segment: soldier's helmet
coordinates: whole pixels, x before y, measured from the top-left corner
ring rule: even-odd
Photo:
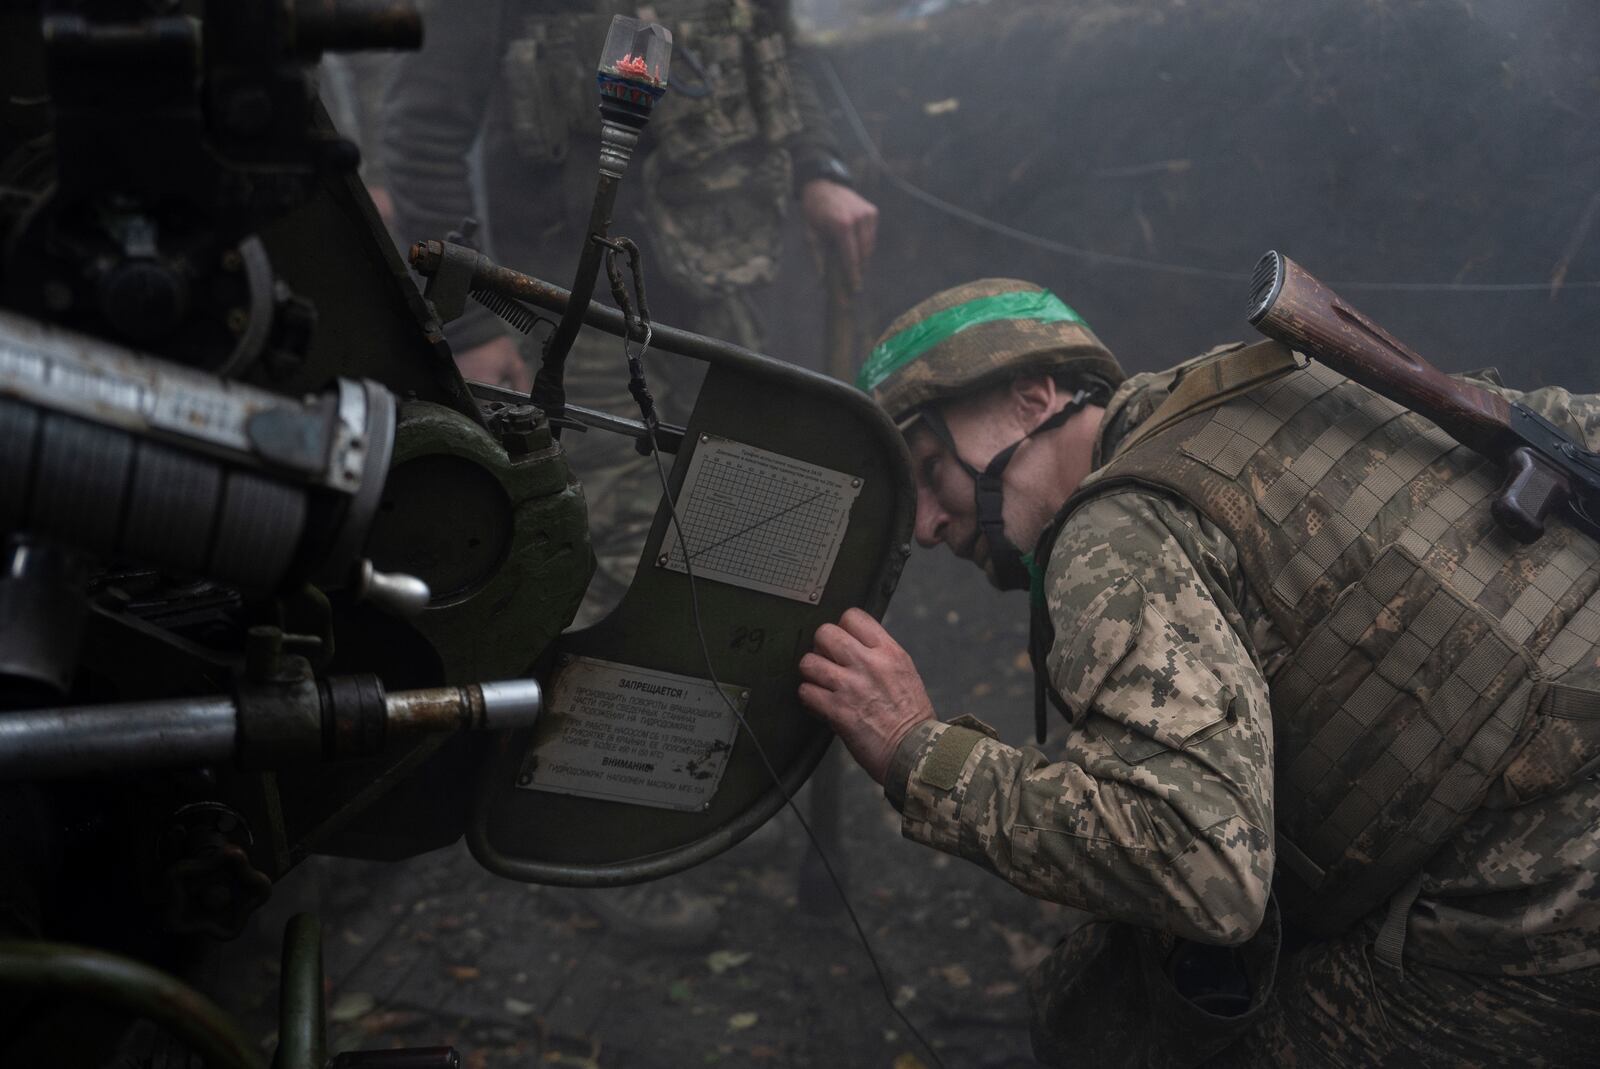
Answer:
[[[936,293],[897,318],[879,339],[858,375],[857,386],[868,393],[904,430],[916,422],[920,412],[930,404],[978,392],[1026,374],[1049,374],[1074,385],[1107,395],[1126,378],[1118,362],[1078,313],[1046,289],[1020,280],[997,278],[979,280]]]

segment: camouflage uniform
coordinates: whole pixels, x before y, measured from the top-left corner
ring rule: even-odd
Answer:
[[[650,311],[654,319],[759,349],[763,340],[751,301],[752,289],[775,278],[786,199],[812,177],[843,178],[832,166],[838,154],[812,83],[791,59],[792,37],[787,0],[659,0],[651,5],[599,0],[453,0],[432,5],[424,50],[403,57],[387,91],[382,158],[402,240],[443,235],[468,216],[487,217],[486,251],[508,265],[565,286],[575,269],[597,174],[599,123],[593,73],[612,14],[641,14],[673,31],[672,86],[645,132],[620,199],[612,234],[634,238],[644,249]],[[615,596],[629,581],[658,497],[655,469],[624,438],[592,432],[564,439],[586,488],[600,574]],[[623,414],[634,412],[619,341],[584,331],[566,366],[570,401]],[[698,364],[659,356],[646,365],[664,419],[682,421],[698,380]],[[452,346],[459,353],[491,340],[506,328],[470,301],[468,313],[447,329]],[[482,206],[474,198],[466,160],[481,132]],[[523,346],[536,365],[537,342]]]
[[[972,860],[1026,891],[1127,925],[1087,924],[1039,973],[1036,1047],[1053,1062],[1198,1064],[1231,1039],[1184,1041],[1170,971],[1180,940],[1243,947],[1232,967],[1260,997],[1215,1065],[1592,1065],[1587,1043],[1600,1029],[1600,622],[1600,546],[1561,523],[1533,547],[1514,544],[1488,515],[1498,472],[1423,420],[1315,366],[1169,414],[1173,373],[1136,376],[1119,389],[1108,408],[1091,475],[1040,544],[1048,549],[1037,663],[1070,725],[1059,761],[954,724],[924,723],[903,740],[884,783],[908,837]],[[1515,397],[1600,448],[1600,399],[1548,389]],[[1111,992],[1128,1015],[1073,1016],[1072,999]],[[1277,916],[1272,889],[1283,910],[1286,949],[1272,982]]]

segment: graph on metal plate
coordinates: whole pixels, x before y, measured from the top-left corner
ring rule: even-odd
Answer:
[[[695,575],[802,601],[816,602],[825,586],[848,526],[850,509],[861,488],[862,479],[756,447],[711,436],[701,436],[679,495],[679,512]],[[657,565],[680,573],[686,571],[676,529],[669,526]]]

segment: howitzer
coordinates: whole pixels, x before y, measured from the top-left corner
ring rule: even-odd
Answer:
[[[915,494],[903,439],[879,409],[847,385],[663,323],[647,331],[653,357],[708,365],[684,427],[564,405],[559,359],[580,327],[644,343],[628,320],[587,298],[616,192],[629,141],[667,77],[664,32],[621,18],[596,78],[607,135],[577,294],[506,269],[448,242],[431,241],[446,266],[418,293],[353,169],[360,156],[318,105],[313,65],[330,48],[416,46],[422,27],[408,0],[209,0],[180,5],[132,0],[44,0],[0,9],[0,651],[0,1065],[187,1067],[260,1064],[221,1013],[175,976],[213,941],[237,936],[280,879],[312,854],[397,861],[465,838],[485,867],[522,880],[592,885],[640,881],[703,862],[756,829],[803,784],[831,738],[799,705],[797,659],[816,627],[854,605],[882,612],[908,553]],[[568,630],[594,568],[584,494],[555,431],[557,415],[589,433],[625,433],[666,454],[663,499],[622,604],[590,628]],[[459,375],[441,329],[467,296],[564,318],[543,377],[551,412]],[[276,1069],[458,1065],[449,1048],[340,1052],[326,1049],[319,929],[299,919],[286,935]],[[834,507],[797,516],[775,489],[784,480]],[[628,729],[628,716],[660,721],[649,734]]]
[[[1491,506],[1494,517],[1510,534],[1526,544],[1541,538],[1547,518],[1557,510],[1592,537],[1600,539],[1600,458],[1536,412],[1464,380],[1446,375],[1354,308],[1298,264],[1274,251],[1259,260],[1252,282],[1249,321],[1269,337],[1282,342],[1431,421],[1462,444],[1507,467],[1507,477]]]

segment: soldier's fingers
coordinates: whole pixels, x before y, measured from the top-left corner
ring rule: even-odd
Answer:
[[[870,259],[875,251],[877,231],[877,211],[870,211],[863,215],[856,227],[858,244],[863,264]]]
[[[532,376],[527,366],[519,359],[513,363],[509,370],[510,388],[523,392],[530,391],[532,384]]]
[[[839,626],[858,642],[869,649],[887,645],[896,645],[895,641],[876,619],[859,608],[850,608],[840,617]]]
[[[802,704],[812,713],[831,724],[835,717],[834,712],[837,702],[832,692],[809,682],[802,682],[798,689],[798,695]]]
[[[816,632],[812,646],[816,652],[834,663],[844,665],[854,664],[859,660],[860,644],[851,634],[840,627],[832,624],[823,624]]]
[[[803,680],[826,690],[837,691],[845,683],[846,671],[836,663],[815,653],[808,653],[802,657],[798,667]]]

